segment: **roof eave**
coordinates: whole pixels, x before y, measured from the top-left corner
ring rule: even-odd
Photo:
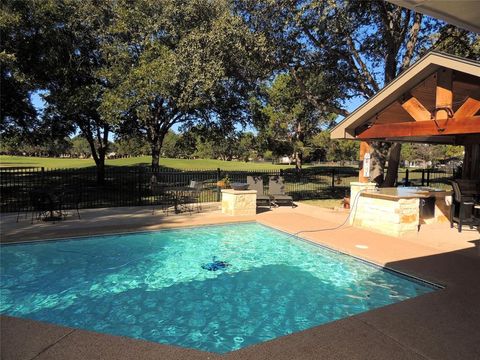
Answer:
[[[386,103],[387,99],[392,98],[397,99],[436,71],[441,67],[445,67],[470,74],[480,77],[480,65],[478,62],[455,56],[431,51],[419,60],[390,83],[339,123],[331,130],[331,139],[355,139],[354,129],[373,116],[395,100],[392,100]]]

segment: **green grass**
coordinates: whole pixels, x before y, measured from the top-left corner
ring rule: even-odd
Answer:
[[[317,207],[333,209],[336,208],[343,207],[342,199],[317,199],[313,200],[303,200],[299,202],[301,202],[310,205],[319,206]]]
[[[161,158],[160,165],[166,167],[176,169],[191,169],[206,170],[219,168],[223,170],[277,170],[281,168],[290,168],[294,166],[282,165],[276,165],[269,163],[257,163],[234,161],[228,161],[205,159],[181,159]],[[95,165],[93,159],[77,159],[28,157],[0,155],[0,167],[34,167],[57,168],[80,168],[91,167]],[[151,162],[151,158],[147,155],[142,157],[137,157],[106,160],[106,166],[149,166]]]

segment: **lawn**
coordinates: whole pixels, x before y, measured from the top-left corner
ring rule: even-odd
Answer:
[[[219,168],[223,170],[277,170],[281,168],[290,168],[294,166],[286,165],[276,165],[269,163],[258,163],[234,161],[228,161],[205,159],[182,159],[162,158],[160,161],[161,166],[182,170],[187,169],[209,170]],[[78,159],[56,158],[51,158],[29,157],[0,155],[0,167],[34,167],[57,168],[80,168],[95,166],[93,159]],[[147,155],[142,157],[135,157],[118,159],[106,160],[106,166],[149,166],[151,162],[151,158]]]
[[[343,200],[341,199],[314,199],[310,200],[303,200],[299,202],[301,202],[310,205],[319,206],[317,207],[332,209],[339,208],[343,207]]]

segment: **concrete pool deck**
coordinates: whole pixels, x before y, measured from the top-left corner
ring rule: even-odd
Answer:
[[[164,215],[158,210],[153,216],[150,208],[122,208],[81,210],[82,219],[78,220],[73,217],[55,224],[38,222],[31,225],[29,219],[16,223],[16,214],[1,216],[1,242],[5,243],[96,234],[215,224],[242,221],[255,221],[291,233],[302,231],[323,230],[315,232],[304,232],[298,235],[303,238],[446,287],[441,290],[357,315],[222,355],[215,354],[53,325],[35,321],[3,316],[0,321],[0,358],[5,359],[387,359],[480,359],[480,255],[476,244],[480,243],[480,233],[467,227],[461,234],[444,223],[423,226],[418,234],[404,239],[395,238],[347,226],[331,231],[345,220],[348,214],[303,204],[294,209],[286,207],[262,212],[255,216],[233,217],[221,214],[215,204],[210,206],[208,212],[189,215]]]

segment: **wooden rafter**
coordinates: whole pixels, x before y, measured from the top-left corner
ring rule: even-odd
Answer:
[[[442,108],[447,108],[452,109],[453,99],[452,85],[453,73],[452,69],[443,68],[437,72],[436,98],[436,105],[435,105],[437,109]],[[436,120],[440,120],[447,119],[448,115],[447,111],[443,110],[436,111]]]
[[[386,124],[380,124],[374,125],[357,135],[357,138],[362,140],[375,139],[382,139],[396,137],[429,136],[480,133],[480,116],[470,116],[472,117],[454,118],[446,120],[429,121],[409,122]]]
[[[416,121],[424,121],[431,120],[431,114],[416,97],[412,96],[409,99],[401,104],[402,108],[408,112],[415,120]]]
[[[468,97],[467,99],[460,107],[455,113],[455,117],[465,117],[474,116],[479,110],[480,112],[480,101],[471,97]]]

